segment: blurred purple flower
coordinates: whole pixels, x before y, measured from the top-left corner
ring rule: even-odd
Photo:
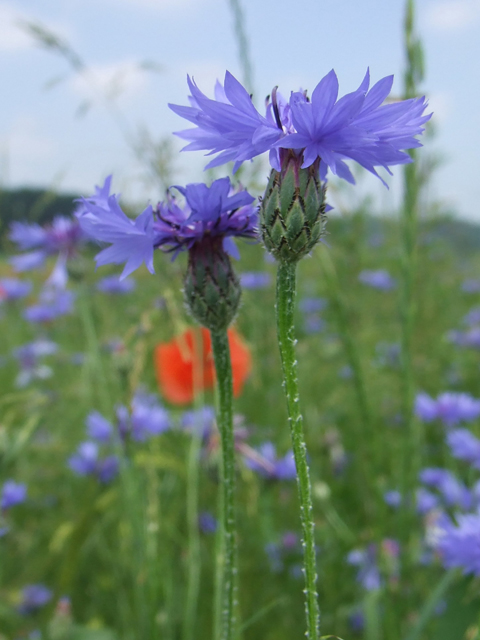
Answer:
[[[25,484],[15,482],[14,480],[8,480],[3,484],[0,499],[0,510],[4,511],[12,507],[22,503],[26,500],[27,492],[27,488]]]
[[[116,410],[117,424],[118,433],[122,439],[130,438],[136,442],[144,441],[153,436],[161,434],[170,428],[171,424],[169,414],[160,404],[156,395],[144,393],[140,390],[135,393],[131,403],[131,412],[124,406],[118,406]]]
[[[443,565],[447,568],[461,568],[464,574],[472,574],[476,576],[480,576],[480,513],[461,514],[456,516],[456,522],[448,521],[444,520],[438,527],[436,544],[434,545],[436,549],[440,554]]]
[[[382,291],[388,291],[393,289],[397,286],[395,281],[386,270],[364,270],[359,274],[358,278],[361,283]]]
[[[217,528],[217,520],[210,512],[204,511],[199,514],[198,521],[200,530],[205,534],[211,534],[216,532]]]
[[[245,272],[241,273],[239,277],[242,288],[247,289],[258,289],[269,288],[271,281],[271,275],[267,272]]]
[[[311,313],[317,313],[325,310],[328,305],[328,301],[324,298],[316,297],[303,297],[299,302],[298,306],[301,312],[306,314]]]
[[[84,476],[94,474],[97,468],[97,464],[99,453],[99,449],[97,443],[91,441],[87,441],[79,445],[76,453],[69,458],[68,463],[69,467],[78,475]]]
[[[35,269],[43,265],[48,257],[54,255],[58,256],[56,264],[48,280],[49,284],[56,287],[65,288],[68,279],[67,260],[75,256],[80,245],[85,241],[85,237],[76,219],[63,216],[56,216],[51,224],[42,227],[37,224],[18,222],[13,222],[10,227],[10,239],[18,245],[21,250],[27,250],[27,253],[11,258],[10,262],[16,271],[23,271]]]
[[[197,410],[184,412],[181,419],[181,425],[183,429],[197,434],[204,440],[208,439],[215,429],[216,419],[214,407],[204,406]]]
[[[434,400],[424,393],[419,393],[416,398],[415,405],[415,413],[421,419],[427,422],[437,419],[442,421],[448,427],[452,427],[461,422],[467,422],[477,419],[480,415],[480,401],[465,393],[446,392],[441,394]]]
[[[282,458],[277,459],[275,447],[272,442],[265,442],[257,449],[245,446],[241,448],[246,466],[265,478],[280,480],[289,480],[296,478],[296,469],[292,450],[290,451]]]
[[[96,442],[86,441],[79,445],[77,452],[68,459],[68,464],[71,470],[78,475],[83,476],[88,476],[92,475],[96,476],[99,481],[105,484],[114,479],[118,472],[119,462],[117,456],[111,455],[104,458],[99,458],[99,447]]]
[[[356,549],[350,552],[347,556],[347,562],[352,565],[359,568],[356,579],[362,585],[365,590],[369,591],[378,590],[381,586],[381,579],[377,563],[377,552],[376,545],[372,544],[365,550]]]
[[[21,370],[16,379],[15,383],[17,387],[23,387],[27,385],[34,379],[45,379],[51,376],[53,373],[52,369],[46,365],[39,362],[39,358],[51,355],[57,352],[58,348],[57,344],[51,341],[44,339],[37,339],[37,340],[18,347],[13,351],[13,355],[17,361]]]
[[[480,440],[473,435],[469,430],[460,428],[452,430],[446,436],[447,443],[453,456],[472,464],[475,468],[480,469]]]
[[[401,493],[397,490],[391,490],[384,493],[383,497],[386,504],[394,508],[398,508],[402,502],[402,498]]]
[[[456,506],[464,510],[469,510],[472,506],[472,495],[465,485],[453,475],[450,471],[440,468],[425,468],[420,472],[419,477],[420,481],[427,486],[432,487],[438,490],[442,496],[447,506]]]
[[[468,293],[479,293],[480,291],[480,280],[476,279],[466,279],[462,284],[461,288],[463,292]]]
[[[93,439],[101,443],[109,443],[113,434],[113,428],[112,424],[97,411],[93,411],[87,416],[86,423],[88,436]]]
[[[132,292],[136,286],[135,280],[131,278],[122,280],[116,275],[110,275],[99,280],[96,286],[97,290],[103,293],[114,294],[124,294]]]
[[[463,347],[471,348],[480,349],[480,327],[474,327],[464,332],[456,330],[450,331],[447,335],[448,340],[454,344]]]
[[[18,606],[18,610],[21,615],[29,615],[34,613],[39,609],[46,605],[51,599],[53,595],[52,591],[42,584],[34,584],[26,586],[22,591],[21,601]]]
[[[467,325],[469,326],[476,325],[480,324],[480,307],[476,307],[472,308],[463,318],[462,322]]]
[[[15,278],[0,278],[0,302],[16,300],[27,296],[32,291],[32,283],[29,281],[22,280]]]
[[[35,323],[44,323],[51,322],[61,316],[69,314],[73,312],[75,294],[71,291],[50,287],[46,287],[39,296],[39,303],[26,308],[23,313],[24,318],[30,322]]]
[[[416,490],[416,505],[417,511],[420,515],[424,515],[436,509],[439,505],[439,501],[438,497],[433,494],[429,491],[422,487]]]
[[[338,100],[338,78],[333,70],[318,83],[309,101],[304,92],[292,92],[288,103],[274,90],[265,118],[256,111],[248,92],[227,70],[223,88],[217,81],[214,100],[208,99],[188,76],[188,84],[191,92],[190,107],[169,104],[174,112],[193,123],[195,128],[177,132],[178,136],[190,142],[183,150],[205,150],[212,154],[220,154],[206,166],[210,168],[234,160],[234,173],[243,162],[268,151],[273,169],[280,170],[279,148],[295,150],[304,169],[320,159],[320,175],[325,180],[328,168],[335,174],[353,183],[354,179],[344,160],[351,159],[378,176],[374,166],[382,166],[388,170],[391,165],[408,163],[412,159],[401,150],[421,146],[415,137],[423,132],[423,125],[432,116],[423,114],[426,107],[425,97],[382,105],[391,90],[393,76],[382,79],[369,91],[369,71],[357,90]]]

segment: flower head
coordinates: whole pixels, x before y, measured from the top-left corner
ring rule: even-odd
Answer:
[[[246,466],[262,476],[270,479],[285,480],[296,479],[296,468],[292,451],[290,451],[282,458],[277,458],[275,447],[272,442],[265,442],[257,450],[243,445],[242,450]]]
[[[0,281],[0,302],[16,300],[28,296],[32,289],[32,283],[29,281],[21,280],[14,278],[2,278]]]
[[[480,576],[480,514],[474,513],[457,515],[456,523],[446,519],[443,519],[440,525],[437,539],[435,545],[436,550],[440,553],[443,564],[446,568],[461,568],[464,574],[470,573],[476,576]]]
[[[393,82],[393,76],[383,78],[370,89],[369,70],[357,90],[338,99],[339,83],[333,69],[317,84],[309,100],[304,92],[292,92],[288,103],[274,90],[265,117],[257,111],[244,87],[227,70],[223,87],[217,82],[214,99],[208,99],[188,76],[191,106],[168,105],[174,112],[193,123],[195,128],[177,132],[178,136],[190,142],[184,150],[203,150],[219,155],[208,164],[207,169],[234,160],[234,172],[243,162],[269,150],[271,166],[280,171],[282,149],[293,149],[298,156],[303,169],[320,161],[320,176],[325,179],[327,170],[353,183],[354,179],[344,160],[352,159],[377,176],[376,167],[382,166],[389,171],[389,166],[411,162],[410,157],[403,150],[421,146],[415,136],[421,134],[431,115],[423,115],[427,105],[424,97],[401,101],[391,104],[383,104],[390,92]]]
[[[195,335],[194,330],[190,329],[167,343],[159,343],[155,350],[155,364],[157,379],[162,395],[173,404],[187,404],[193,401],[197,383],[200,391],[213,388],[215,379],[214,365],[210,334],[206,329],[201,328],[201,344],[198,354],[195,345]],[[229,329],[228,335],[232,364],[234,396],[238,396],[242,392],[243,385],[251,370],[251,355],[240,336],[235,329]]]
[[[63,288],[66,284],[68,277],[66,266],[67,260],[75,256],[79,247],[85,240],[85,236],[76,219],[58,215],[51,223],[43,227],[39,225],[20,222],[12,222],[10,229],[10,239],[18,245],[21,250],[27,250],[27,253],[12,257],[10,261],[16,271],[24,271],[34,269],[44,265],[46,258],[53,255],[58,255],[56,264],[49,278],[49,284]]]
[[[227,240],[233,236],[251,238],[256,236],[257,208],[252,206],[254,199],[246,190],[234,192],[229,177],[214,180],[210,187],[202,183],[189,184],[185,187],[174,186],[186,199],[183,208],[178,205],[175,197],[169,192],[167,200],[157,205],[155,229],[158,235],[157,244],[164,250],[173,251],[175,256],[179,251],[192,248],[195,243],[200,243],[205,236],[222,238],[225,250],[237,254],[231,241]]]
[[[376,289],[387,291],[393,289],[396,285],[395,281],[386,270],[365,270],[360,273],[358,278],[361,283]]]

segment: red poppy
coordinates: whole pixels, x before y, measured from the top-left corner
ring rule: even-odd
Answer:
[[[155,347],[154,359],[157,379],[163,397],[173,404],[188,404],[194,399],[194,370],[199,379],[196,386],[201,390],[213,388],[215,380],[214,362],[209,331],[205,327],[198,330],[190,329],[167,343],[160,343]],[[250,352],[236,330],[230,328],[228,335],[232,363],[233,381],[233,391],[235,396],[240,395],[243,385],[251,370],[251,357]],[[194,348],[196,336],[203,342],[198,347]],[[201,363],[198,357],[201,353]]]

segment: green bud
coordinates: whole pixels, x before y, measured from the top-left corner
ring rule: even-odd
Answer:
[[[273,169],[260,207],[260,223],[263,240],[267,249],[278,260],[288,262],[296,262],[309,253],[325,233],[326,218],[325,213],[325,197],[326,185],[321,185],[318,175],[318,160],[305,170],[300,167],[301,159],[289,150],[285,150],[280,173]]]
[[[201,242],[195,243],[189,251],[188,267],[184,285],[184,294],[187,307],[191,314],[200,324],[213,331],[226,330],[234,318],[238,309],[241,295],[240,283],[234,272],[228,255],[224,250],[222,244],[223,238],[205,236]]]

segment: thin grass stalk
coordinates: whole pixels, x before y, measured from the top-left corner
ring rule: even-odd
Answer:
[[[420,180],[418,162],[413,162],[404,167],[404,196],[400,221],[402,246],[401,251],[400,315],[401,321],[401,373],[403,414],[406,432],[402,475],[404,494],[415,484],[422,462],[421,450],[423,438],[422,425],[414,416],[414,404],[416,385],[413,361],[413,340],[417,311],[417,304],[415,298],[415,282],[417,274],[418,212],[420,189]],[[404,79],[404,99],[418,96],[418,83],[423,79],[423,62],[421,44],[415,34],[414,18],[415,14],[415,0],[407,0],[404,29],[407,64]],[[414,161],[416,154],[415,150],[410,150],[409,154]]]
[[[311,484],[307,459],[307,453],[303,427],[303,417],[300,410],[296,355],[295,346],[294,314],[296,291],[296,263],[279,262],[277,274],[276,306],[278,339],[283,371],[283,382],[287,400],[288,416],[297,475],[297,485],[300,504],[300,514],[302,530],[302,543],[304,551],[305,605],[307,628],[307,639],[318,640],[320,633],[320,616],[316,586],[317,578],[313,512]]]
[[[217,380],[219,410],[217,419],[222,443],[222,503],[223,559],[221,589],[222,604],[220,630],[219,636],[220,640],[233,640],[235,633],[235,612],[236,576],[237,572],[236,561],[235,489],[235,450],[233,424],[233,382],[231,362],[227,330],[211,331],[212,344]]]

